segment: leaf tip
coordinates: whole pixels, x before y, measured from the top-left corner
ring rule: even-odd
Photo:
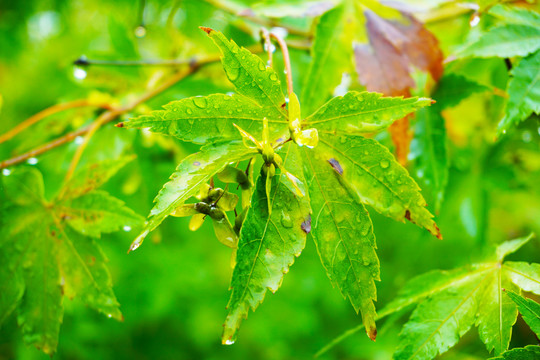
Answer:
[[[368,336],[371,340],[375,342],[376,341],[377,333],[377,329],[374,327],[365,332],[369,335]]]
[[[213,29],[208,27],[200,26],[199,28],[205,32],[209,35],[214,31]]]

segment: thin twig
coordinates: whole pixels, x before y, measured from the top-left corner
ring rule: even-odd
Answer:
[[[214,55],[201,58],[194,58],[185,62],[191,64],[188,69],[179,71],[173,75],[166,81],[154,89],[149,91],[128,105],[120,108],[107,111],[100,116],[100,127],[112,121],[121,115],[131,110],[140,104],[158,95],[188,76],[192,74],[202,67],[209,64],[221,61],[221,55]],[[50,142],[36,148],[28,152],[0,162],[0,169],[6,168],[10,166],[18,164],[30,158],[35,157],[71,141],[77,137],[87,133],[92,129],[92,124],[88,126],[65,135]],[[263,51],[260,46],[254,46],[246,48],[253,53],[259,53]]]
[[[131,110],[140,104],[145,102],[151,98],[158,95],[189,75],[197,71],[200,67],[221,60],[219,55],[191,61],[191,66],[186,70],[179,71],[172,76],[166,81],[154,89],[149,91],[128,105],[117,109],[110,110],[104,113],[98,118],[101,126],[116,119],[119,116]],[[87,133],[92,129],[93,123],[91,125],[65,135],[46,144],[36,148],[28,152],[10,159],[0,162],[0,169],[5,168],[23,162],[29,158],[37,156],[73,140],[74,139]]]
[[[293,93],[293,84],[291,68],[290,59],[287,45],[285,41],[278,36],[273,33],[270,33],[270,37],[275,39],[278,43],[281,49],[283,55],[285,68],[286,70],[287,84],[287,88],[289,96]]]
[[[162,60],[158,59],[154,60],[120,60],[122,61],[114,60],[100,60],[88,59],[85,57],[81,57],[72,63],[78,66],[108,66],[127,67],[150,66],[163,67],[189,65],[190,60],[181,59],[179,60]]]
[[[69,102],[54,105],[43,110],[37,113],[20,123],[16,126],[4,134],[0,135],[0,144],[4,142],[9,140],[27,128],[36,123],[49,116],[69,109],[92,106],[105,109],[111,109],[111,106],[108,104],[96,104],[86,99],[82,99]]]

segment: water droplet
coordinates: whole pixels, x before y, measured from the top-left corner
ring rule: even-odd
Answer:
[[[136,27],[134,32],[136,37],[141,38],[142,38],[146,35],[146,31],[147,32],[145,27],[141,25],[140,25]]]
[[[84,141],[84,138],[82,136],[78,136],[74,139],[74,143],[77,145],[81,145]]]
[[[193,100],[194,105],[200,108],[206,108],[207,106],[207,99],[203,97],[194,97]]]
[[[259,70],[261,71],[265,71],[266,68],[263,62],[262,61],[258,63]]]
[[[229,68],[228,67],[227,74],[230,81],[234,81],[239,78],[240,70],[239,68],[231,68],[233,67]]]
[[[193,112],[191,108],[187,108],[186,110],[187,114],[191,115]]]
[[[190,119],[192,118],[188,119],[188,123],[192,125],[194,124],[194,119]]]
[[[82,80],[86,78],[87,74],[86,70],[82,69],[83,68],[76,67],[73,74],[76,79]]]
[[[11,174],[11,170],[10,170],[6,168],[2,170],[2,174],[5,176],[9,176]]]
[[[236,53],[234,54],[238,53],[239,49],[237,45],[233,44],[231,47],[231,49],[230,49],[232,53]]]
[[[362,230],[361,231],[361,235],[363,236],[367,236],[369,232],[370,228],[369,226],[364,226]]]
[[[281,223],[284,228],[292,228],[293,226],[293,224],[289,215],[289,214],[286,213],[282,211],[281,218]]]
[[[530,131],[527,130],[522,133],[522,140],[527,143],[531,141],[532,139],[532,135]]]
[[[109,318],[112,318],[112,314],[107,314],[108,319]]]
[[[124,225],[126,226],[123,226],[123,230],[127,232],[131,231],[132,228],[128,225]]]
[[[38,163],[38,159],[34,157],[32,157],[28,159],[27,162],[30,165],[36,165]]]
[[[271,73],[269,77],[271,79],[269,80],[275,81],[279,80],[278,79],[276,74],[275,73]]]
[[[367,256],[364,256],[363,259],[363,265],[366,266],[370,265],[371,261],[370,260]]]
[[[381,168],[385,169],[389,167],[390,165],[389,161],[387,160],[381,160],[380,164]]]
[[[228,339],[225,341],[225,345],[230,345],[234,344],[234,341],[230,339]]]
[[[471,27],[475,27],[479,24],[480,20],[480,17],[478,13],[476,11],[472,16],[469,22],[469,23]]]

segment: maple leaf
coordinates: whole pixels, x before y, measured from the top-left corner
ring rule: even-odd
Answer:
[[[456,344],[459,340],[473,325],[477,325],[480,338],[485,345],[488,351],[494,351],[498,355],[507,350],[510,342],[512,327],[516,320],[518,311],[517,306],[505,292],[512,291],[518,293],[522,290],[540,295],[540,264],[508,261],[503,261],[506,256],[516,251],[531,239],[531,236],[506,242],[497,247],[487,262],[445,272],[434,271],[420,276],[406,284],[400,296],[387,306],[395,311],[413,303],[419,303],[400,334],[400,344],[395,354],[395,359],[431,359],[443,353]]]
[[[398,221],[408,220],[425,228],[437,237],[441,235],[429,212],[415,182],[384,146],[375,141],[361,136],[385,129],[395,121],[420,108],[431,105],[432,100],[423,98],[384,97],[380,94],[353,91],[324,103],[308,116],[303,117],[298,98],[292,93],[287,107],[277,74],[258,57],[231,41],[218,31],[201,27],[221,50],[223,67],[229,79],[236,87],[238,94],[188,98],[170,103],[165,108],[123,123],[126,128],[148,128],[152,131],[174,136],[181,140],[204,144],[199,152],[185,158],[157,196],[145,228],[129,249],[137,249],[145,237],[169,215],[182,216],[197,214],[197,207],[185,202],[200,193],[200,189],[215,176],[230,182],[234,178],[250,198],[242,201],[242,209],[235,221],[236,240],[229,243],[235,255],[230,298],[222,340],[224,344],[234,343],[241,321],[264,300],[267,290],[277,291],[294,260],[304,249],[307,233],[312,233],[322,262],[330,279],[351,302],[356,312],[361,312],[369,337],[376,339],[375,317],[376,281],[379,281],[379,262],[375,252],[376,246],[370,218],[364,204]],[[261,153],[264,163],[257,181],[247,181],[246,175],[231,170],[229,165],[251,159]],[[304,96],[313,97],[313,84]],[[198,226],[203,216],[194,217]]]
[[[7,204],[3,216],[3,235],[0,244],[0,294],[0,322],[16,309],[25,342],[33,344],[49,355],[54,353],[58,343],[58,336],[63,316],[63,297],[80,297],[88,306],[117,320],[123,319],[119,306],[112,289],[112,280],[106,265],[107,259],[95,240],[103,233],[115,232],[124,226],[136,227],[142,222],[142,218],[126,207],[123,202],[96,188],[102,184],[131,158],[124,158],[116,161],[110,160],[88,166],[77,173],[73,179],[65,185],[62,192],[51,201],[45,200],[42,174],[34,169],[18,169],[2,179]]]

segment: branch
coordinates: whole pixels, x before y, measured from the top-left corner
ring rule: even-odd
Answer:
[[[208,64],[220,61],[220,55],[211,56],[197,60],[194,59],[190,61],[191,65],[188,69],[179,71],[166,81],[159,86],[149,91],[134,101],[127,105],[118,109],[114,109],[107,111],[98,117],[95,123],[83,128],[65,135],[46,144],[36,148],[28,152],[10,159],[0,162],[0,169],[5,168],[23,162],[29,158],[37,156],[55,148],[71,141],[77,137],[88,133],[92,130],[92,134],[100,127],[105,124],[114,120],[121,115],[135,108],[135,107],[160,94],[186,77],[194,73],[201,67]],[[78,150],[82,153],[86,145],[84,145],[82,150]],[[77,165],[72,163],[70,168]],[[99,126],[94,124],[99,122]]]
[[[281,49],[283,55],[286,72],[287,80],[287,86],[289,97],[293,92],[293,84],[291,68],[290,59],[288,50],[287,45],[283,39],[282,39],[278,36],[272,33],[270,33],[270,37],[275,39],[278,43]]]
[[[93,106],[105,109],[111,109],[110,105],[106,104],[96,104],[86,99],[82,99],[60,104],[54,105],[43,110],[39,112],[20,123],[16,126],[7,132],[0,136],[0,144],[4,142],[9,140],[27,128],[36,123],[49,116],[60,112],[66,110],[76,108],[84,107]]]

